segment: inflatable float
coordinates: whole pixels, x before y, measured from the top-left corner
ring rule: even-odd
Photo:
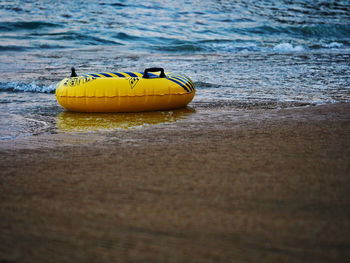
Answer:
[[[72,67],[72,73],[70,78],[65,78],[57,86],[55,95],[58,102],[61,106],[70,111],[85,112],[136,112],[147,111],[166,110],[184,107],[191,102],[195,94],[195,88],[191,79],[181,74],[165,73],[163,68],[149,68],[142,72],[108,72],[77,75]]]

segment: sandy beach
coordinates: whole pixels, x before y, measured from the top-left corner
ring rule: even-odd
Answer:
[[[340,104],[282,109],[265,109],[195,108],[184,113],[174,111],[174,120],[165,119],[159,123],[151,123],[144,127],[101,132],[69,132],[69,118],[61,116],[61,125],[56,134],[43,134],[0,142],[0,262],[346,262],[350,256],[350,104]]]

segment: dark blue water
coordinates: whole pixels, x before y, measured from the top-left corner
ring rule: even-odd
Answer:
[[[57,82],[68,75],[71,66],[75,66],[78,73],[109,71],[141,71],[147,67],[155,66],[190,76],[196,85],[197,91],[192,107],[223,105],[234,107],[276,107],[308,105],[350,101],[350,1],[289,1],[285,0],[267,1],[222,0],[194,1],[179,0],[173,1],[49,1],[0,1],[0,114],[2,126],[8,126],[15,118],[33,116],[56,116],[62,110],[57,104],[53,95]]]
[[[80,48],[94,46],[114,46],[116,52],[119,48],[126,50],[143,52],[186,53],[213,53],[251,51],[261,52],[286,51],[297,51],[327,49],[348,49],[350,44],[349,40],[350,6],[349,1],[210,1],[165,1],[160,1],[2,1],[0,15],[1,51],[24,51],[35,50]]]

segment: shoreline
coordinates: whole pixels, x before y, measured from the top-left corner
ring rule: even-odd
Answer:
[[[350,237],[350,178],[350,102],[297,108],[244,110],[226,108],[204,109],[200,107],[188,112],[166,116],[165,121],[136,128],[101,132],[43,134],[0,143],[1,227],[0,260],[15,262],[44,262],[49,258],[54,262],[70,261],[123,262],[139,261],[160,262],[254,262],[269,261],[298,262],[339,262],[349,259]],[[64,128],[71,125],[63,115]]]
[[[215,121],[216,116],[229,116],[227,124],[242,122],[246,125],[249,121],[249,117],[254,122],[272,119],[281,115],[282,119],[286,111],[291,112],[306,112],[310,109],[327,108],[339,108],[350,106],[350,102],[340,102],[328,104],[287,104],[276,105],[269,103],[261,103],[257,105],[242,104],[218,102],[201,104],[195,102],[186,107],[172,110],[134,113],[88,113],[70,112],[62,109],[54,116],[51,112],[49,116],[38,114],[37,119],[31,118],[27,120],[39,123],[45,123],[42,127],[38,127],[37,131],[25,132],[12,138],[0,140],[0,150],[41,148],[42,147],[57,147],[70,145],[75,139],[84,143],[91,143],[91,137],[95,141],[99,141],[103,142],[106,138],[112,137],[114,133],[126,133],[132,136],[133,131],[139,130],[143,131],[154,128],[167,129],[168,125],[177,126],[168,128],[187,129],[185,123],[193,122],[199,126]],[[72,142],[64,143],[68,137],[74,138]],[[220,122],[221,128],[226,129],[225,122]]]

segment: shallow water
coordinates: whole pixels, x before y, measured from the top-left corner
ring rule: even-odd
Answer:
[[[350,102],[350,25],[350,1],[205,1],[179,1],[91,1],[87,3],[79,1],[1,1],[0,6],[0,110],[1,118],[0,139],[7,139],[54,130],[58,116],[62,111],[53,94],[58,81],[70,74],[69,68],[74,65],[79,73],[110,71],[139,71],[152,66],[164,67],[168,71],[186,74],[194,81],[197,91],[195,98],[190,106],[197,109],[201,107],[272,108],[342,102]]]

